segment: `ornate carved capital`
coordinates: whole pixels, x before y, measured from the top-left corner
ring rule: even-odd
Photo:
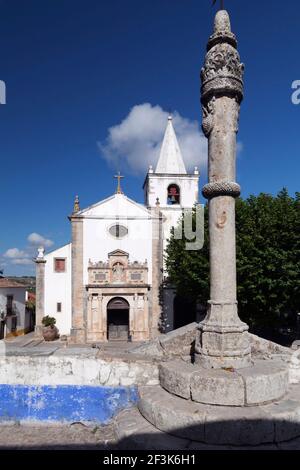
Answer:
[[[201,71],[202,89],[201,88],[202,98],[202,103],[205,105],[211,98],[226,94],[237,98],[239,103],[243,100],[243,79],[244,65],[241,63],[239,54],[237,50],[237,42],[235,36],[231,31],[230,20],[227,12],[220,12],[216,15],[215,24],[215,29],[213,34],[208,41],[207,52],[204,66]]]
[[[235,198],[239,196],[241,191],[241,189],[238,183],[226,181],[222,181],[220,182],[214,182],[206,184],[203,188],[202,191],[203,196],[207,199],[210,199],[214,197],[221,196],[230,196]]]
[[[227,94],[238,97],[239,102],[241,102],[243,97],[243,78],[244,66],[240,61],[240,57],[238,52],[231,44],[225,43],[219,43],[212,47],[207,53],[204,66],[201,71],[202,89],[202,102],[204,103],[211,99],[212,96],[222,95]]]

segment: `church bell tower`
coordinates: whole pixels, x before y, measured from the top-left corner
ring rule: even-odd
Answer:
[[[172,116],[169,116],[162,144],[158,161],[155,170],[155,172],[150,164],[144,185],[145,205],[150,208],[155,207],[158,198],[161,209],[177,211],[186,208],[191,208],[198,200],[198,188],[199,172],[196,166],[192,175],[187,173],[183,158],[174,129]]]
[[[160,210],[163,216],[163,227],[164,249],[166,246],[166,240],[169,239],[171,227],[176,225],[184,209],[192,208],[198,201],[198,194],[199,172],[196,166],[192,174],[187,173],[183,158],[174,129],[172,116],[169,116],[162,144],[158,161],[154,172],[153,166],[149,166],[144,185],[145,205],[150,209],[155,207],[159,201]]]

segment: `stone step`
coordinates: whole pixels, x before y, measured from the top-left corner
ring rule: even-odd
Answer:
[[[253,406],[268,403],[283,398],[288,389],[288,365],[282,361],[270,360],[255,360],[252,366],[236,370],[232,369],[224,370],[206,369],[196,364],[186,363],[181,360],[177,360],[161,363],[159,368],[160,374],[160,383],[168,392],[186,399],[191,399],[194,401],[205,404],[228,406]]]
[[[162,431],[184,439],[215,445],[256,445],[286,441],[300,436],[300,385],[294,385],[285,398],[273,404],[248,407],[238,407],[205,405],[174,396],[158,386],[141,387],[139,391],[140,397],[138,407],[144,418],[156,428]]]
[[[171,449],[182,450],[187,449],[189,442],[188,440],[175,437],[160,431],[149,423],[140,413],[137,408],[135,408],[121,412],[115,419],[115,433],[118,443],[118,449],[123,450],[167,450]]]
[[[114,430],[117,441],[117,446],[118,450],[176,450],[181,451],[185,450],[189,451],[196,450],[239,450],[243,449],[248,450],[278,450],[277,444],[268,444],[257,446],[250,446],[238,447],[230,445],[213,445],[197,442],[193,440],[180,438],[161,431],[156,428],[145,419],[135,407],[121,412],[115,419],[114,424]],[[292,441],[291,448],[300,448],[300,441]]]

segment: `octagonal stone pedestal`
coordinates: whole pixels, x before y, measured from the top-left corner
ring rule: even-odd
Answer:
[[[174,360],[160,363],[160,386],[140,387],[138,408],[142,416],[157,429],[180,438],[207,444],[217,445],[252,446],[286,441],[300,436],[300,384],[294,385],[289,384],[288,363],[278,359],[256,359],[251,367],[240,369],[206,369],[196,364],[192,364],[183,360]]]
[[[287,365],[273,360],[256,360],[251,367],[240,369],[210,369],[210,370],[203,368],[197,364],[195,365],[178,360],[160,364],[160,383],[162,387],[170,393],[199,403],[215,405],[232,406],[254,406],[260,404],[269,403],[275,400],[281,399],[287,393],[288,387],[288,374]]]
[[[143,387],[139,388],[140,400],[138,406],[141,415],[157,429],[177,437],[206,444],[219,445],[250,446],[287,441],[300,435],[300,385],[293,385],[291,390],[287,393],[286,397],[271,404],[247,407],[243,406],[238,407],[206,405],[198,403],[172,395],[159,386]]]

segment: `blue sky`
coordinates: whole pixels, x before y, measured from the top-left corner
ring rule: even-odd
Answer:
[[[71,211],[74,197],[78,192],[82,208],[108,196],[115,191],[114,173],[119,168],[125,175],[123,189],[128,196],[141,202],[145,158],[137,153],[144,150],[140,136],[153,143],[151,131],[155,134],[154,152],[163,129],[166,112],[171,109],[176,117],[174,124],[196,138],[201,118],[199,100],[199,72],[203,62],[207,40],[212,31],[214,10],[210,0],[26,0],[0,0],[0,46],[1,56],[0,79],[5,81],[7,89],[7,105],[0,105],[1,204],[0,261],[7,275],[33,273],[31,264],[16,264],[13,260],[29,258],[40,241],[38,235],[45,238],[49,249],[69,242],[70,230],[67,216]],[[245,197],[262,191],[276,194],[285,185],[292,194],[300,188],[300,140],[299,133],[300,107],[291,103],[291,83],[300,78],[299,53],[300,27],[300,2],[295,0],[277,1],[258,1],[224,0],[231,15],[232,29],[238,35],[240,55],[245,65],[245,99],[242,106],[239,137],[240,146],[237,177]],[[147,128],[148,121],[157,112],[161,130]],[[115,135],[127,129],[129,124],[130,140],[115,141]],[[206,172],[203,160],[200,164],[202,185],[206,182]],[[128,145],[122,156],[122,144],[126,141]]]

